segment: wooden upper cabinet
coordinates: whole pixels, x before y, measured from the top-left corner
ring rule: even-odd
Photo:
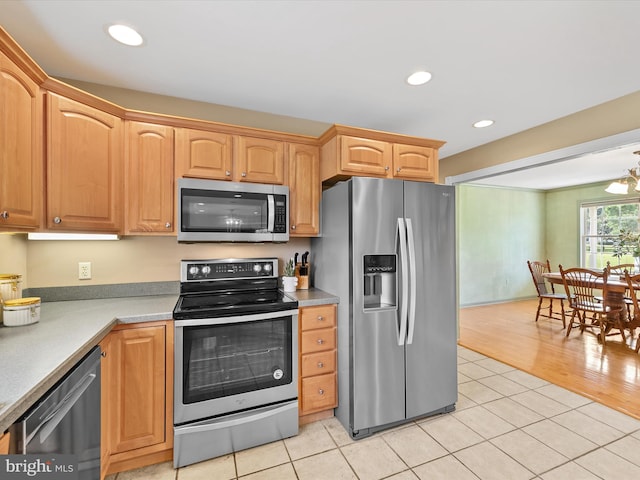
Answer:
[[[176,178],[187,177],[223,180],[232,180],[232,135],[208,131],[185,128],[176,128],[175,156]]]
[[[8,230],[35,229],[40,226],[42,205],[43,159],[42,141],[43,135],[43,95],[37,84],[23,72],[0,51],[0,230]]]
[[[125,234],[174,234],[174,131],[173,127],[140,122],[126,121],[125,169],[126,227]]]
[[[387,142],[348,136],[342,136],[339,138],[340,146],[340,164],[343,171],[348,172],[386,177],[391,167],[392,161],[392,148]]]
[[[438,150],[445,142],[429,139],[338,125],[333,125],[319,139],[321,147],[320,178],[325,187],[355,175],[385,178],[392,178],[434,182],[438,181]]]
[[[437,178],[437,167],[438,163],[437,156],[437,150],[428,147],[400,144],[393,144],[393,176],[397,178],[430,181],[436,182]]]
[[[241,136],[235,136],[236,146],[234,150],[234,180],[239,181],[272,184],[284,184],[285,180],[284,142],[270,139]]]
[[[290,191],[290,236],[297,237],[304,237],[319,235],[319,212],[321,193],[321,184],[319,176],[319,147],[311,145],[297,144],[290,143],[288,147],[288,184]]]
[[[122,233],[123,192],[123,128],[121,119],[108,113],[55,94],[48,93],[47,112],[47,226],[50,230]]]

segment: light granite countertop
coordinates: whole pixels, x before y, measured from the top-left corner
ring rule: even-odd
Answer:
[[[297,290],[294,292],[285,292],[286,295],[293,299],[298,301],[300,307],[314,306],[318,305],[339,303],[339,297],[315,288],[311,288],[306,290]]]
[[[31,325],[15,327],[0,326],[0,435],[58,381],[118,323],[132,323],[171,319],[178,295],[156,295],[151,296],[51,302],[42,303],[40,321]]]
[[[23,415],[32,405],[70,370],[77,362],[102,340],[117,323],[135,323],[170,319],[179,295],[172,294],[96,299],[46,302],[42,303],[40,321],[31,325],[16,327],[0,326],[0,434]],[[335,303],[340,302],[337,296],[312,288],[286,294],[297,301],[301,307]]]

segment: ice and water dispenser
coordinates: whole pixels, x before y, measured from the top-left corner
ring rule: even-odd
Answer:
[[[397,304],[396,286],[397,282],[396,269],[396,254],[389,255],[364,255],[364,267],[363,271],[364,291],[364,309],[396,308]]]

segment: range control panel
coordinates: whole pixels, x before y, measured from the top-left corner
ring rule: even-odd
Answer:
[[[261,258],[259,259],[225,259],[203,260],[181,260],[181,282],[205,281],[228,279],[265,278],[277,278],[278,274],[278,258]]]

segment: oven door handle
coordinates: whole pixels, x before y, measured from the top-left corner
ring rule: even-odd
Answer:
[[[190,319],[174,320],[174,324],[175,328],[208,325],[221,325],[235,323],[240,323],[277,318],[285,317],[298,314],[297,308],[294,309],[247,315],[242,315],[226,317],[216,317],[201,319]]]
[[[298,407],[298,401],[293,401],[275,408],[270,407],[260,412],[254,412],[250,411],[235,415],[234,417],[227,420],[213,419],[209,421],[200,422],[196,425],[189,426],[181,425],[175,427],[175,433],[180,435],[185,434],[189,434],[209,431],[213,429],[223,429],[241,425],[270,417]]]

